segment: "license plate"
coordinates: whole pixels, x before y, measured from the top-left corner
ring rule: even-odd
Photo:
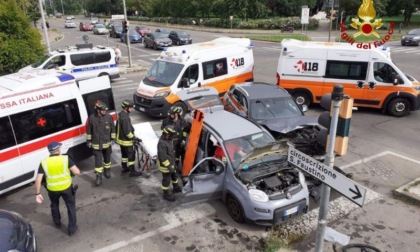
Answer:
[[[284,211],[284,216],[287,216],[295,213],[298,212],[298,206],[296,206],[292,208]]]
[[[145,108],[141,107],[139,107],[139,110],[143,112],[145,111]]]

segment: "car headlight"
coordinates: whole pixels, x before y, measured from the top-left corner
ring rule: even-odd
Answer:
[[[412,39],[416,40],[420,40],[420,36],[417,36]]]
[[[402,39],[405,39],[405,36],[402,36]]]
[[[299,180],[301,184],[305,184],[306,180],[304,174],[301,172],[299,172]]]
[[[170,91],[167,91],[163,92],[157,93],[152,97],[157,98],[162,98],[168,96],[170,93]]]
[[[420,91],[420,86],[413,86],[414,89],[418,91]]]
[[[254,189],[249,189],[249,195],[251,200],[255,202],[263,202],[261,203],[268,202],[269,200],[269,196],[268,198],[267,194],[260,190]]]

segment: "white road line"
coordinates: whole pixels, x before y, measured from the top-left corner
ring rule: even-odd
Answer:
[[[385,151],[369,157],[365,158],[362,159],[345,165],[339,167],[342,169],[344,169],[361,164],[365,162],[368,162],[374,159],[390,154],[390,152],[389,151]]]
[[[181,226],[182,224],[192,222],[198,219],[214,214],[217,211],[207,203],[196,205],[189,208],[184,208],[173,212],[167,213],[163,213],[163,216],[168,223],[167,225],[161,227],[156,229],[134,237],[130,239],[113,244],[95,251],[96,252],[108,252],[117,250],[125,247],[129,245],[146,239]],[[179,220],[182,219],[182,222]]]
[[[279,51],[280,49],[281,48],[267,47],[261,47],[259,48],[265,49]]]

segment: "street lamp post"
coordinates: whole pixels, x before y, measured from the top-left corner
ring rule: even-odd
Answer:
[[[332,41],[331,40],[331,34],[332,26],[332,22],[334,7],[334,0],[332,0],[331,3],[330,19],[329,29],[328,38],[328,42]]]
[[[43,27],[43,28],[45,35],[45,40],[47,47],[48,53],[50,53],[51,52],[49,40],[48,35],[45,19],[44,11],[42,1],[43,0],[39,0],[39,10],[40,8],[42,22],[41,27]]]
[[[64,17],[64,11],[63,4],[63,0],[61,0],[62,10],[62,14]]]
[[[129,30],[129,25],[127,15],[126,8],[126,4],[125,0],[123,0],[124,16],[125,20],[127,24],[127,31],[125,35],[126,35],[126,40],[128,51],[129,66],[131,69],[132,65],[131,52],[130,43]]]

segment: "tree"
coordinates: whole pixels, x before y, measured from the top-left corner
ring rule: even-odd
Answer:
[[[25,66],[32,63],[45,53],[45,49],[41,43],[41,36],[39,32],[30,25],[30,20],[18,6],[15,0],[0,0],[0,75],[12,73]]]

